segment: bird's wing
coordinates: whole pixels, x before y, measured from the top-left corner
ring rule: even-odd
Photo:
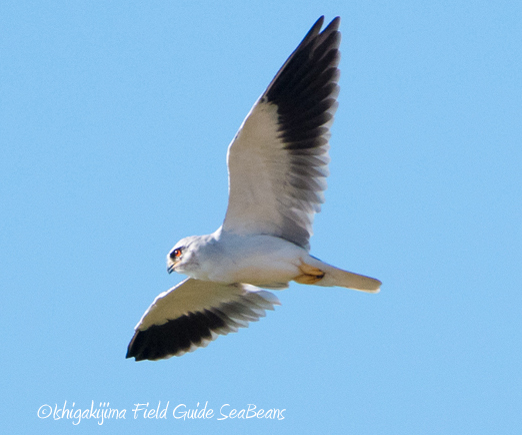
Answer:
[[[239,327],[247,327],[249,323],[265,316],[265,309],[273,310],[275,305],[280,305],[278,298],[271,293],[247,284],[238,284],[226,285],[189,278],[166,292],[160,294],[147,310],[135,328],[135,333],[128,347],[127,358],[134,357],[136,361],[165,359],[174,356],[180,356],[199,347],[205,347],[211,341],[216,339],[219,334],[223,335],[237,331]]]
[[[281,237],[308,250],[314,216],[324,201],[329,159],[328,153],[330,129],[337,106],[339,71],[340,17],[336,18],[320,33],[324,18],[320,17],[280,70],[247,116],[229,147],[227,158],[229,173],[229,203],[222,230],[239,234],[267,234]]]

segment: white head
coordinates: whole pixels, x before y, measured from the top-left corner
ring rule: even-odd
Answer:
[[[191,236],[182,239],[176,243],[167,256],[167,267],[168,273],[176,272],[186,274],[199,267],[196,254],[197,240],[200,236]]]
[[[198,254],[201,247],[205,244],[207,236],[191,236],[182,239],[173,247],[167,256],[167,269],[169,273],[172,273],[173,271],[191,276],[195,274],[200,268],[199,256]]]

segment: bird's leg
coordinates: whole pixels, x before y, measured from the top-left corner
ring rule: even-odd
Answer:
[[[325,276],[325,272],[320,269],[302,262],[299,268],[301,275],[296,276],[293,280],[301,284],[307,284],[309,285],[314,284],[321,280]]]

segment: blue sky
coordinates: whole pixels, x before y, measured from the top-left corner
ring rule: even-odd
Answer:
[[[208,2],[3,2],[0,6],[0,228],[2,368],[0,418],[9,433],[250,433],[518,434],[522,427],[522,295],[519,278],[522,271],[522,58],[521,3],[513,1],[387,1],[274,2],[253,0],[210,6]],[[165,255],[179,238],[212,232],[221,224],[227,204],[226,148],[249,109],[315,20],[323,13],[328,21],[341,15],[342,46],[340,105],[332,131],[329,186],[323,211],[316,218],[311,253],[327,262],[383,280],[379,295],[293,284],[278,295],[283,304],[259,322],[191,354],[165,361],[136,363],[123,357],[135,325],[155,296],[183,279],[166,273]],[[112,409],[126,410],[126,419],[108,421],[37,418],[42,405],[65,407],[84,410],[105,402]],[[284,409],[284,420],[218,420],[221,411],[248,408]],[[215,410],[213,419],[184,421],[173,418],[174,406],[204,407]],[[169,405],[167,419],[133,419],[134,404],[149,402],[149,409]]]

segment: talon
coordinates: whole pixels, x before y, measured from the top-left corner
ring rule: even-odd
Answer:
[[[303,274],[307,275],[311,275],[322,278],[325,274],[325,272],[318,268],[304,263],[302,263],[299,268]]]
[[[309,285],[314,284],[321,280],[325,276],[325,272],[320,269],[313,266],[307,264],[303,263],[299,266],[299,270],[303,273],[297,277],[293,280],[301,284],[307,284]]]

